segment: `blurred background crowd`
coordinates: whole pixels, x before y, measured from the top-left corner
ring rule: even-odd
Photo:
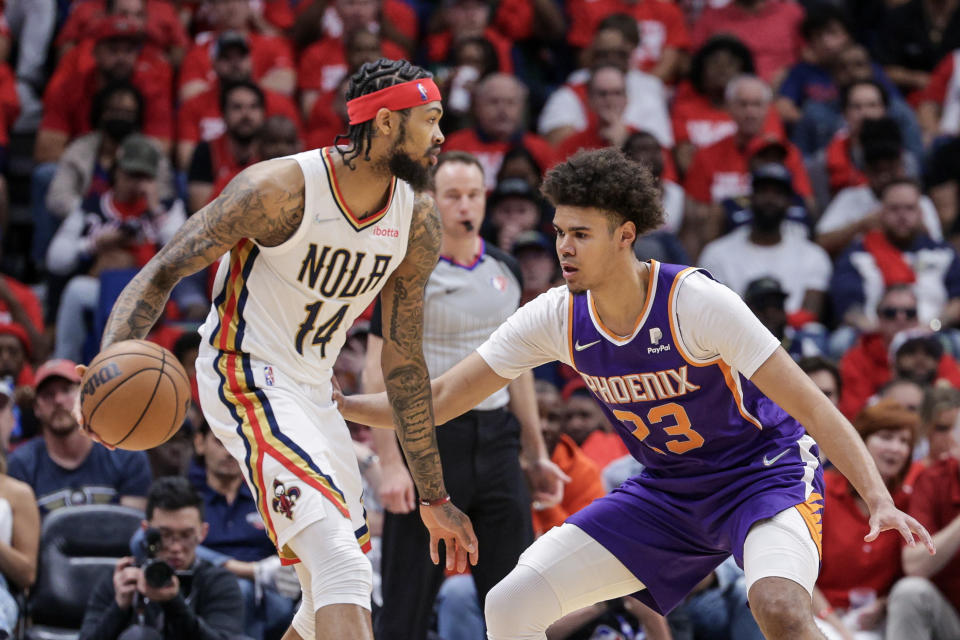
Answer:
[[[861,433],[896,501],[937,534],[938,556],[924,557],[888,534],[868,545],[865,504],[840,475],[828,471],[822,567],[814,609],[831,638],[960,639],[960,220],[960,0],[0,0],[0,469],[0,638],[150,637],[276,639],[286,630],[300,594],[293,571],[279,565],[238,465],[210,433],[196,405],[173,440],[149,452],[109,452],[81,435],[70,413],[80,386],[72,367],[93,357],[111,304],[134,272],[242,169],[259,161],[335,143],[346,130],[345,92],[351,73],[379,57],[408,59],[433,71],[444,96],[444,150],[470,171],[438,173],[434,187],[442,216],[473,216],[482,244],[515,270],[521,303],[560,283],[549,206],[538,192],[544,172],[581,148],[616,147],[650,167],[661,187],[666,224],[636,242],[638,257],[700,266],[738,293]],[[560,504],[523,505],[534,536],[639,471],[579,377],[566,366],[548,365],[535,370],[539,427],[550,458],[570,477]],[[629,597],[576,612],[551,628],[550,639],[760,639],[747,607],[741,571],[728,560],[665,620]],[[363,472],[375,567],[400,561],[378,545],[384,515],[412,512],[414,491],[394,446],[388,459],[366,428],[353,425],[358,464]],[[481,591],[469,575],[452,575],[432,586],[422,622],[433,639],[483,639]],[[172,349],[192,377],[199,340],[195,330],[209,310],[212,269],[179,283],[151,339]],[[368,337],[378,324],[372,310],[352,328],[335,370],[346,393],[362,391]],[[153,555],[178,570],[180,592],[144,583],[141,568]],[[389,621],[377,623],[378,636],[420,640]],[[375,613],[397,593],[376,588]]]

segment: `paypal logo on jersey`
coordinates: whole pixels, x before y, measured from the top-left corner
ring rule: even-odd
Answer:
[[[647,354],[658,354],[666,351],[670,351],[671,348],[669,344],[660,345],[659,343],[663,336],[662,330],[658,327],[654,327],[649,330],[650,341],[653,346],[647,348]]]

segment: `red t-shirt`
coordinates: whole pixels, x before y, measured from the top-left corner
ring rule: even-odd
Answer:
[[[933,535],[944,528],[960,515],[960,461],[952,458],[937,463],[919,475],[915,481],[909,507],[909,514],[915,518]],[[939,572],[932,577],[933,582],[951,603],[956,611],[960,611],[960,552],[957,552]]]
[[[225,126],[220,109],[219,100],[219,83],[216,83],[213,87],[189,99],[181,105],[178,115],[178,127],[177,136],[180,141],[198,142],[202,140],[209,141],[225,133]],[[290,98],[282,94],[265,89],[265,113],[267,117],[274,115],[286,116],[295,123],[302,139],[302,127],[297,107]]]
[[[8,276],[2,275],[6,285],[16,299],[23,308],[28,318],[38,332],[43,333],[44,329],[43,312],[39,301],[31,288]],[[5,301],[0,301],[0,324],[12,324],[14,320]]]
[[[826,149],[826,165],[831,193],[836,193],[846,187],[863,185],[867,183],[867,177],[854,165],[851,155],[851,139],[848,130],[841,129],[832,138]]]
[[[9,131],[20,112],[20,107],[18,95],[16,91],[16,83],[15,76],[7,63],[0,63],[0,146],[6,146],[9,141]]]
[[[791,0],[762,0],[757,11],[747,10],[734,2],[720,8],[706,8],[694,25],[692,36],[693,46],[698,48],[714,34],[725,33],[736,36],[750,49],[753,54],[758,75],[769,83],[778,72],[798,62],[803,43],[799,27],[804,18],[804,10],[799,4]]]
[[[731,135],[712,145],[697,150],[687,174],[684,186],[688,195],[696,201],[704,203],[718,203],[725,199],[746,195],[750,193],[749,159],[746,150],[737,146],[736,136]],[[800,153],[792,143],[784,141],[787,151],[787,156],[784,164],[792,173],[794,191],[804,198],[812,196],[812,187]]]
[[[887,594],[897,579],[903,575],[901,560],[901,540],[896,532],[884,532],[872,543],[863,542],[863,538],[870,530],[868,516],[864,514],[858,506],[849,483],[839,472],[831,470],[824,473],[825,487],[825,504],[822,514],[822,563],[817,585],[832,606],[845,609],[849,607],[849,590],[856,588],[872,588],[880,598]],[[897,508],[904,509],[908,501],[908,495],[902,489],[893,495]]]
[[[150,44],[162,50],[178,47],[187,48],[190,44],[190,39],[172,3],[160,0],[148,0],[146,7],[147,18],[145,27]],[[68,43],[76,44],[89,39],[96,24],[103,16],[105,11],[105,0],[88,0],[84,2],[73,2],[67,19],[57,36],[55,44],[59,48]]]
[[[340,117],[333,108],[334,92],[323,92],[318,97],[313,106],[307,122],[306,148],[321,148],[333,145],[337,135],[347,133],[348,123]]]
[[[459,130],[448,137],[443,146],[445,151],[459,150],[471,153],[477,157],[484,169],[488,191],[493,189],[496,185],[496,175],[499,170],[506,152],[516,146],[523,146],[531,153],[538,164],[545,171],[553,166],[555,157],[555,151],[543,138],[531,133],[524,133],[517,141],[482,141],[475,128]]]
[[[594,462],[601,471],[611,462],[629,454],[629,451],[621,438],[617,434],[598,430],[588,436],[581,446],[583,453]]]
[[[267,36],[251,32],[246,35],[249,41],[254,80],[259,81],[271,71],[282,69],[295,70],[293,49],[288,41],[282,37]],[[217,34],[209,31],[199,36],[184,58],[181,66],[178,89],[182,90],[183,86],[191,81],[202,80],[211,85],[217,80],[212,61],[212,48],[216,41]]]
[[[513,41],[524,40],[533,37],[533,30],[534,8],[531,0],[501,0],[498,4],[491,24],[497,31]]]
[[[670,0],[642,0],[631,2],[620,0],[572,0],[568,4],[568,13],[571,26],[567,35],[568,42],[574,47],[585,47],[589,44],[599,23],[608,16],[615,13],[625,13],[637,19],[641,43],[632,55],[632,67],[648,71],[656,65],[665,49],[670,48],[684,50],[690,49],[691,42],[685,19],[679,7]]]
[[[77,47],[64,58],[47,87],[44,96],[44,113],[40,128],[65,133],[74,138],[91,130],[90,111],[94,94],[101,86],[95,66],[86,62],[81,47]],[[173,139],[172,69],[161,57],[144,51],[137,60],[131,81],[144,97],[144,134],[162,140]]]
[[[960,54],[960,50],[955,50],[943,58],[937,65],[933,71],[929,82],[926,88],[922,90],[920,102],[931,101],[936,102],[943,106],[947,98],[951,88],[956,87],[957,81],[954,75],[957,67],[957,58]]]
[[[208,142],[210,150],[214,179],[210,201],[217,197],[229,182],[244,169],[259,161],[259,157],[254,156],[245,164],[238,162],[229,149],[229,142],[225,134]]]
[[[678,86],[671,113],[675,143],[688,142],[699,148],[708,146],[736,132],[736,126],[728,112],[722,108],[714,106],[705,95],[697,93],[689,82],[684,82]],[[763,131],[785,137],[785,129],[775,109],[771,106],[768,112]]]
[[[328,36],[307,47],[300,56],[298,75],[298,86],[301,91],[313,90],[320,91],[334,91],[348,72],[345,48],[343,38]],[[398,45],[388,40],[382,40],[381,45],[382,56],[392,59],[403,59],[407,57],[406,52]]]
[[[513,74],[512,47],[513,42],[492,27],[486,27],[482,37],[490,42],[497,54],[499,66],[499,71],[509,74]],[[448,30],[428,36],[426,40],[426,48],[429,61],[437,63],[446,61],[453,41],[451,31]]]

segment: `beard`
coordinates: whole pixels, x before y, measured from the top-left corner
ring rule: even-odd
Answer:
[[[778,231],[785,217],[785,211],[755,208],[753,224],[756,229],[763,233],[772,233]]]
[[[408,183],[417,192],[426,190],[429,186],[430,176],[430,169],[419,161],[412,158],[402,149],[407,141],[406,123],[401,121],[398,138],[390,150],[387,159],[387,167],[391,175]],[[430,148],[423,156],[427,158],[434,149]]]
[[[64,437],[70,434],[79,427],[71,412],[61,408],[57,408],[49,418],[48,423],[44,426],[52,435]]]

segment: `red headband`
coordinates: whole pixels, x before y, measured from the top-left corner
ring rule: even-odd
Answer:
[[[350,125],[356,125],[373,119],[381,107],[393,111],[397,111],[432,102],[441,100],[440,91],[432,79],[424,78],[394,85],[351,100],[347,102],[347,107]]]

